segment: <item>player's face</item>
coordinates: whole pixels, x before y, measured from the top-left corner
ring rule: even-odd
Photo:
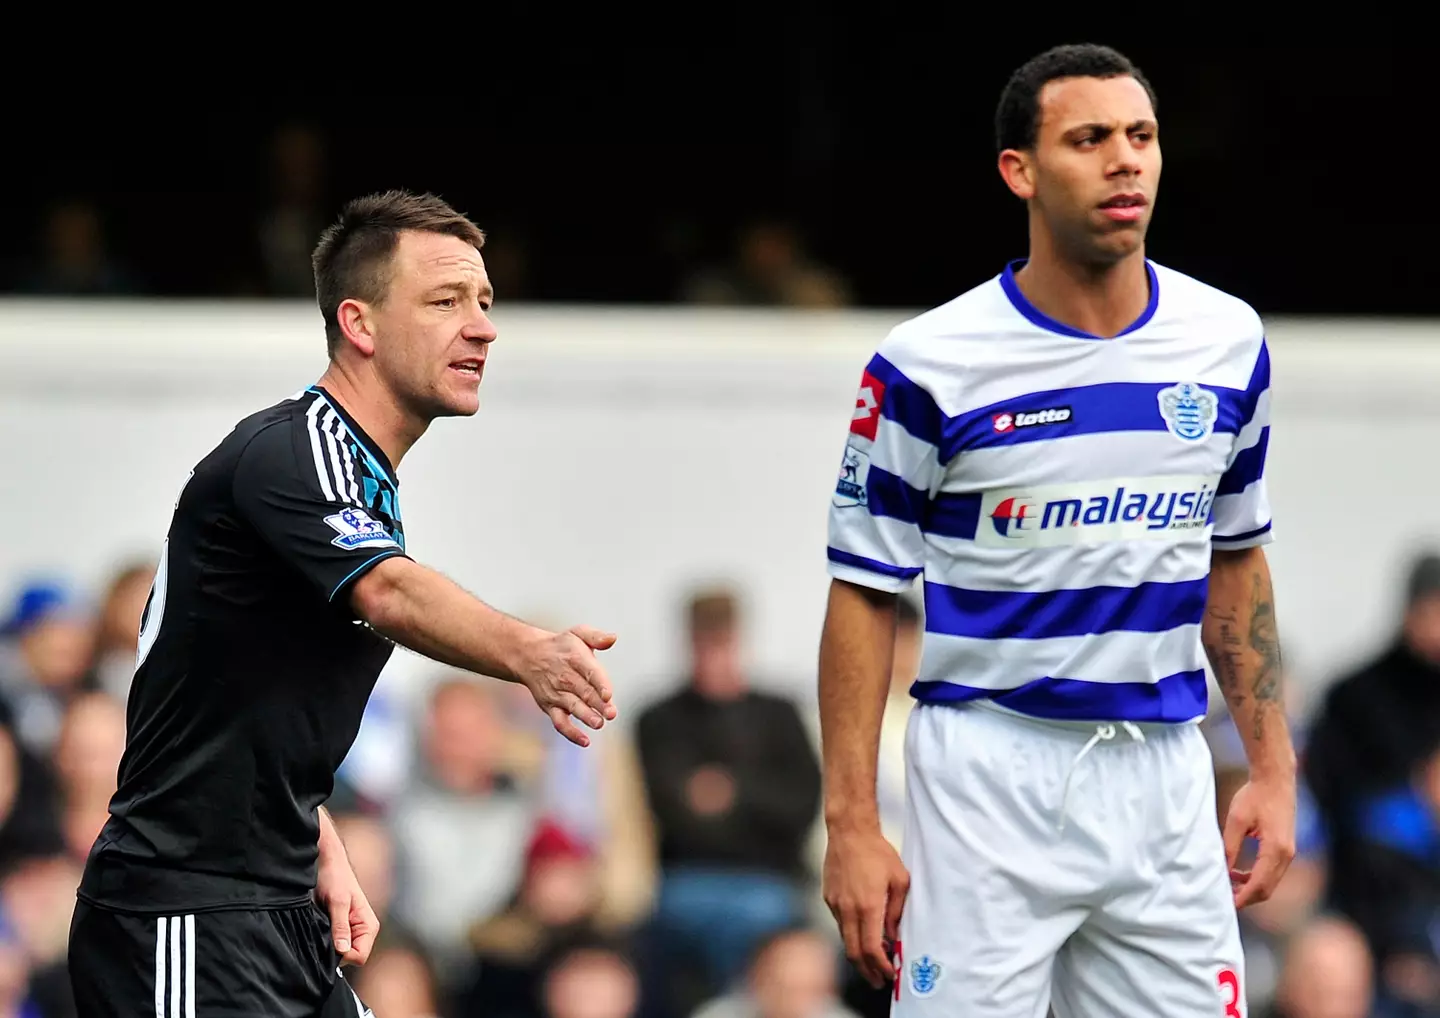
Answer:
[[[458,237],[422,232],[403,232],[391,262],[391,274],[385,300],[375,309],[376,361],[398,397],[423,418],[472,415],[479,409],[478,391],[490,345],[498,333],[487,315],[494,296],[480,251]]]
[[[1141,248],[1152,215],[1162,165],[1155,114],[1145,89],[1132,77],[1107,78],[1072,78],[1049,82],[1040,95],[1041,118],[1035,150],[1030,155],[1029,196],[1060,250],[1083,262],[1104,264],[1116,261]]]

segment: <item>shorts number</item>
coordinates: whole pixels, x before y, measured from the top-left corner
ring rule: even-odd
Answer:
[[[1232,968],[1225,968],[1218,973],[1218,985],[1221,991],[1226,997],[1224,1008],[1224,1018],[1243,1018],[1240,1008],[1241,995],[1238,974]]]

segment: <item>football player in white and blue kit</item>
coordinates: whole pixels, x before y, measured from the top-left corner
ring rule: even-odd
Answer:
[[[1243,301],[1147,259],[1144,248],[1161,166],[1153,90],[1122,54],[1097,46],[1064,46],[1036,57],[1012,76],[997,110],[1000,175],[1029,208],[1029,255],[974,289],[893,329],[865,368],[830,510],[828,558],[832,580],[819,660],[828,842],[823,890],[852,960],[876,986],[893,979],[896,1015],[983,1018],[1128,1018],[1233,1018],[1247,1014],[1237,909],[1268,897],[1294,854],[1295,756],[1281,704],[1279,647],[1265,546],[1272,538],[1265,470],[1269,433],[1270,362],[1261,318]],[[907,812],[902,859],[881,835],[875,802],[876,752],[894,631],[895,596],[918,579],[923,583],[926,633],[907,739]],[[1251,774],[1219,827],[1211,757],[1196,723],[1207,713],[1207,656],[1244,740]],[[1261,845],[1252,871],[1235,869],[1247,836]]]

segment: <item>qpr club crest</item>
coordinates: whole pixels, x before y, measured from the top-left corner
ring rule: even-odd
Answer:
[[[1180,439],[1192,442],[1202,440],[1211,434],[1218,414],[1218,396],[1194,383],[1185,382],[1159,390],[1158,396],[1159,410],[1170,432]]]

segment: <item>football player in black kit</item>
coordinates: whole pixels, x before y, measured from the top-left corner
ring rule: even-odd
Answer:
[[[582,625],[561,633],[536,628],[493,609],[407,555],[395,468],[435,417],[476,414],[481,376],[496,331],[487,314],[493,295],[481,254],[485,235],[435,196],[391,192],[352,201],[321,238],[314,253],[316,288],[331,360],[319,382],[242,421],[191,473],[180,492],[143,619],[127,715],[127,740],[108,820],[89,854],[71,927],[68,968],[81,1018],[210,1018],[214,1016],[365,1016],[339,969],[365,963],[378,926],[324,807],[335,773],[354,740],[373,685],[396,642],[441,663],[525,685],[561,733],[583,747],[590,738],[575,720],[595,730],[616,717],[610,681],[594,653],[612,646],[614,636]]]

